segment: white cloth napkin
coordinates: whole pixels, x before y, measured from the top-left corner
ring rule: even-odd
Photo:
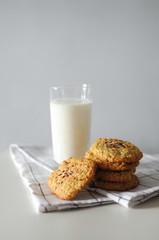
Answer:
[[[159,195],[159,155],[151,155],[145,154],[138,167],[137,168],[136,174],[139,178],[140,182],[139,186],[129,191],[120,192],[114,191],[109,191],[103,190],[99,188],[87,188],[83,190],[71,201],[62,200],[58,198],[52,194],[47,186],[47,180],[51,172],[58,167],[58,164],[53,160],[52,156],[52,152],[51,148],[41,147],[31,146],[33,147],[20,146],[13,144],[10,147],[10,152],[12,158],[16,164],[22,176],[25,181],[27,186],[30,188],[35,205],[35,206],[39,212],[47,212],[75,208],[88,207],[100,205],[108,204],[116,202],[126,207],[133,207],[138,204],[145,201],[154,196]]]

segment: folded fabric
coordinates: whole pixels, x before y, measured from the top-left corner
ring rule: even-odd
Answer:
[[[100,205],[108,204],[116,202],[126,207],[133,207],[138,204],[145,201],[154,196],[159,195],[159,155],[151,155],[145,154],[139,165],[135,174],[139,177],[140,183],[138,187],[129,191],[120,192],[114,191],[108,191],[98,188],[87,188],[83,190],[71,201],[61,200],[51,193],[47,185],[47,180],[51,172],[58,167],[58,164],[53,160],[51,148],[33,146],[33,147],[20,146],[11,144],[10,149],[11,156],[20,171],[21,175],[30,189],[34,200],[35,205],[39,212],[47,212],[60,210],[65,209],[88,207]]]

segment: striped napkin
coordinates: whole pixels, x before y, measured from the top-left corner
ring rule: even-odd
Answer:
[[[103,190],[99,188],[87,188],[81,191],[74,199],[70,201],[62,200],[57,197],[51,193],[47,185],[47,180],[51,172],[58,167],[58,164],[53,160],[52,155],[52,149],[50,148],[33,146],[31,147],[24,146],[20,146],[13,144],[10,147],[11,160],[13,160],[17,167],[26,185],[31,191],[31,195],[35,206],[38,212],[42,212],[42,213],[61,210],[66,209],[89,207],[108,204],[113,203],[118,203],[126,207],[133,207],[138,204],[145,201],[154,196],[159,195],[159,155],[151,155],[145,154],[140,164],[137,168],[136,175],[139,177],[140,183],[138,187],[129,191],[120,192],[110,191]]]

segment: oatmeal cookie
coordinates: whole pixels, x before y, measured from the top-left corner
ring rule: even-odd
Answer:
[[[135,175],[130,171],[118,171],[120,172],[114,171],[109,171],[98,168],[95,175],[95,180],[98,180],[99,179],[103,181],[113,182],[117,182],[119,183],[131,181],[133,179],[133,175]]]
[[[138,167],[139,161],[127,163],[128,162],[112,162],[102,159],[99,158],[94,155],[91,150],[90,150],[86,152],[85,157],[86,158],[90,159],[96,162],[98,167],[106,170],[116,171],[120,171],[131,170],[133,172],[135,172],[137,165]]]
[[[135,175],[133,175],[133,177],[131,181],[120,183],[116,182],[112,182],[99,180],[94,181],[92,185],[98,188],[100,188],[111,191],[123,191],[130,190],[138,186],[139,182],[139,180],[137,176]]]
[[[69,200],[73,199],[76,194],[81,190],[87,186],[94,177],[96,170],[96,163],[93,161],[87,159],[81,158],[71,158],[67,160],[66,160],[60,165],[58,169],[57,169],[49,176],[48,181],[48,187],[50,188],[51,192],[58,196],[60,198],[65,200]]]
[[[127,141],[116,139],[98,138],[100,139],[97,139],[90,149],[91,151],[97,158],[111,162],[125,162],[129,163],[130,162],[135,162],[139,161],[142,157],[143,155],[141,151],[133,144]]]

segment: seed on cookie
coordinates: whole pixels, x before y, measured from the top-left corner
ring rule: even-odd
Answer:
[[[63,161],[63,163],[49,176],[48,181],[48,187],[50,188],[51,192],[58,196],[60,198],[66,200],[70,200],[74,198],[78,192],[79,192],[84,188],[91,182],[94,177],[96,170],[96,164],[95,162],[88,159],[80,158],[70,158],[70,159]]]

